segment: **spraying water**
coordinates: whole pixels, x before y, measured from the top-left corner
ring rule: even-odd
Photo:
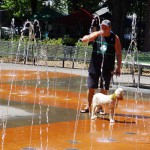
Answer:
[[[128,64],[128,62],[130,63],[132,78],[134,86],[135,86],[135,78],[134,74],[135,64],[135,59],[137,55],[138,52],[137,47],[136,36],[137,38],[136,29],[136,18],[137,18],[136,14],[133,14],[132,19],[132,30],[131,37],[131,41],[128,48],[127,53],[127,54],[124,61],[125,61],[125,64]]]

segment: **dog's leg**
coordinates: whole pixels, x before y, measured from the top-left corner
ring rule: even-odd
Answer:
[[[98,117],[96,115],[97,105],[95,105],[93,104],[91,116],[91,119],[96,119]]]
[[[96,114],[98,112],[101,106],[100,105],[96,107],[95,112]]]
[[[109,120],[110,118],[110,123],[114,123],[115,122],[114,117],[114,108],[112,108],[110,109],[110,113]]]

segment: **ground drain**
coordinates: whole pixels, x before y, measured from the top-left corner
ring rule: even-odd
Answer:
[[[125,134],[131,134],[129,135],[138,134],[135,132],[125,132]]]
[[[22,150],[37,150],[37,149],[30,147],[25,147],[27,148],[22,148]]]
[[[76,144],[81,142],[74,140],[68,140],[69,143]]]
[[[67,150],[79,150],[75,148],[66,148],[68,149],[64,149]]]
[[[99,138],[98,137],[97,142],[103,143],[116,142],[117,142],[117,140],[112,138]]]
[[[108,141],[112,142],[116,142],[117,140],[112,138],[108,138]]]

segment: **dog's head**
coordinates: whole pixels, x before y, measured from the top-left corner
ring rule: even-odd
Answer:
[[[123,89],[122,88],[118,88],[117,90],[116,88],[115,95],[119,100],[123,100]]]

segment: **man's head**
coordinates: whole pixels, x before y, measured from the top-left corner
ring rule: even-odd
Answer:
[[[110,35],[111,27],[111,22],[108,20],[103,20],[101,23],[101,28],[104,32],[104,36],[109,36]]]
[[[104,20],[101,22],[101,26],[104,26],[111,27],[111,22],[108,20]]]

